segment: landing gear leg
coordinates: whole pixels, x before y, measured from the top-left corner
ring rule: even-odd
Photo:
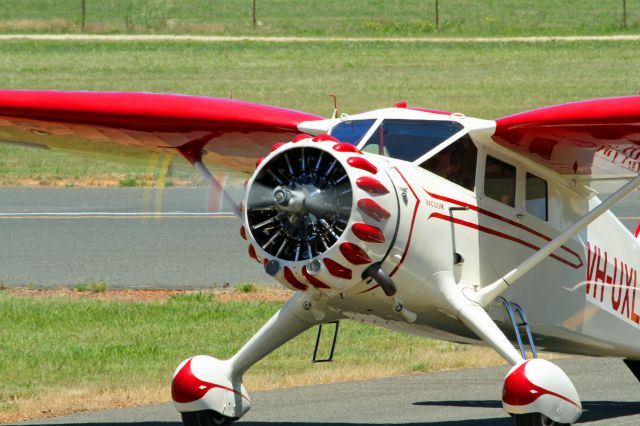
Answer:
[[[250,399],[242,383],[242,376],[252,365],[291,339],[320,322],[338,319],[324,317],[328,314],[320,303],[313,303],[304,295],[297,293],[229,360],[219,360],[212,357],[200,355],[185,360],[176,370],[172,384],[172,397],[177,410],[181,412],[185,426],[204,426],[227,425],[244,415],[250,409]]]

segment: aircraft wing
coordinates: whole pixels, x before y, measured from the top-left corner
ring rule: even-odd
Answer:
[[[640,96],[632,96],[584,101],[552,106],[512,115],[496,120],[496,128],[492,137],[495,142],[553,170],[565,176],[573,176],[576,180],[590,181],[633,178],[640,172]]]
[[[202,160],[218,169],[251,173],[255,168],[255,160],[267,154],[274,143],[289,140],[299,132],[297,126],[300,122],[324,118],[315,115],[287,109],[234,100],[170,94],[97,92],[26,91],[0,91],[0,142],[47,148],[55,148],[121,158],[135,157],[146,151],[182,154],[189,159],[202,153]]]

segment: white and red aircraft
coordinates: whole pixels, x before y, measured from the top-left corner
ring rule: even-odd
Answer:
[[[251,408],[241,377],[256,362],[303,331],[319,324],[348,318],[427,337],[492,347],[512,365],[503,386],[503,406],[519,425],[572,424],[583,411],[576,389],[562,370],[550,362],[536,358],[534,346],[563,353],[621,357],[640,379],[640,292],[637,277],[640,266],[640,244],[608,209],[640,186],[640,96],[577,102],[530,111],[495,120],[484,120],[442,111],[408,108],[405,104],[355,115],[340,115],[329,119],[285,109],[230,100],[164,94],[27,91],[1,91],[0,96],[0,140],[24,145],[133,156],[143,151],[178,152],[217,185],[207,166],[251,174],[239,212],[243,223],[239,234],[248,241],[250,258],[264,265],[266,273],[296,293],[229,361],[199,355],[180,363],[173,380],[172,396],[186,426],[228,424]],[[606,200],[599,200],[596,185],[618,186]],[[526,332],[534,358],[527,360],[520,332]]]

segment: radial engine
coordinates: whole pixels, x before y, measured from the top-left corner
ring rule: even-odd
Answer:
[[[389,297],[395,293],[395,286],[382,270],[380,266],[392,247],[399,225],[400,211],[399,197],[393,181],[386,169],[393,167],[384,157],[366,156],[351,144],[341,143],[329,135],[310,136],[301,134],[290,143],[275,145],[270,155],[258,161],[257,169],[247,184],[247,193],[243,204],[241,236],[249,241],[249,255],[264,266],[267,273],[292,290],[337,294],[345,291],[367,278],[374,278]]]

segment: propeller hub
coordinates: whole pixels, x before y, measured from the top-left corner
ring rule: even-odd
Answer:
[[[306,197],[304,191],[294,190],[284,187],[277,187],[273,192],[273,197],[276,209],[287,212],[298,213],[303,212]]]
[[[280,187],[279,187],[274,190],[273,194],[274,198],[274,202],[279,206],[283,207],[288,205],[291,198],[291,191],[288,190]]]

